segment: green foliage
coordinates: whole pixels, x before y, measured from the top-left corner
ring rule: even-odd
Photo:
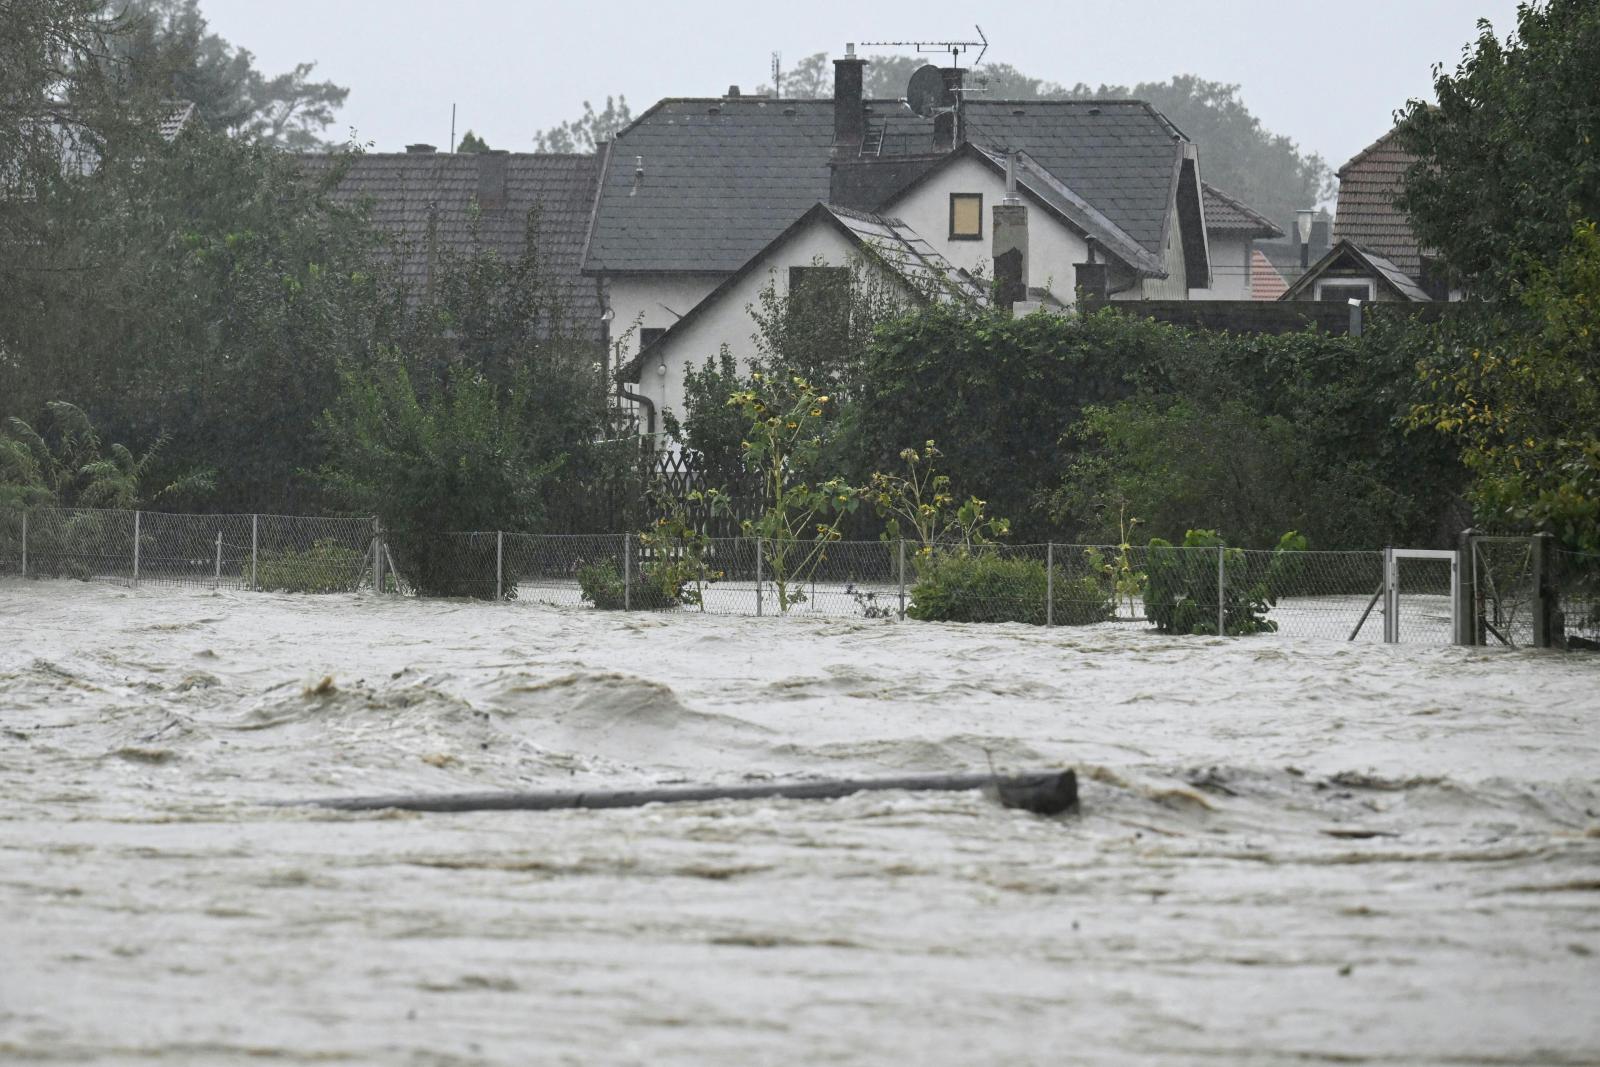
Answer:
[[[1501,42],[1486,19],[1479,22],[1479,34],[1453,72],[1435,68],[1435,102],[1409,101],[1400,126],[1400,143],[1419,158],[1408,171],[1398,205],[1407,215],[1422,247],[1436,249],[1452,273],[1479,294],[1509,296],[1532,265],[1553,265],[1569,244],[1573,225],[1581,219],[1600,219],[1600,7],[1591,0],[1552,0],[1518,5],[1516,32]]]
[[[622,610],[625,606],[632,610],[663,610],[678,607],[682,603],[681,588],[675,589],[663,585],[659,576],[653,577],[635,573],[629,583],[625,583],[614,562],[607,560],[580,568],[577,575],[582,598],[601,610]]]
[[[1568,246],[1553,266],[1533,265],[1519,290],[1522,316],[1496,335],[1488,333],[1460,344],[1440,343],[1422,360],[1421,373],[1430,395],[1411,410],[1412,424],[1433,428],[1461,446],[1464,461],[1475,477],[1472,494],[1479,520],[1494,529],[1543,529],[1581,550],[1600,551],[1600,298],[1600,230],[1590,221],[1576,226]]]
[[[365,576],[366,560],[362,553],[330,539],[316,540],[308,550],[264,554],[257,565],[257,585],[262,591],[307,594],[349,593],[358,590]]]
[[[686,419],[680,427],[669,411],[665,416],[667,432],[700,457],[702,476],[708,484],[727,486],[737,481],[744,470],[744,453],[740,446],[750,425],[749,419],[729,398],[751,388],[749,377],[741,376],[733,353],[725,344],[715,359],[708,359],[700,369],[688,368],[685,374],[685,394]],[[756,362],[752,369],[758,371],[764,369]]]
[[[487,142],[473,131],[468,129],[455,148],[456,153],[479,153],[489,151],[490,147]]]
[[[1180,537],[1186,528],[1226,525],[1248,543],[1270,546],[1285,527],[1304,530],[1323,548],[1363,548],[1387,542],[1422,544],[1435,542],[1459,494],[1464,475],[1449,443],[1409,432],[1404,418],[1418,395],[1415,362],[1434,340],[1430,329],[1376,314],[1360,339],[1308,332],[1281,336],[1234,335],[1173,327],[1110,308],[1087,315],[1031,315],[1021,319],[937,304],[882,325],[868,353],[858,400],[846,433],[847,470],[886,470],[906,440],[936,439],[944,453],[943,470],[956,484],[981,485],[993,511],[1010,516],[1017,539],[1104,543],[1117,539],[1117,501],[1161,536]]]
[[[450,530],[534,531],[543,519],[542,492],[547,480],[562,466],[565,456],[550,449],[539,430],[537,400],[530,372],[517,372],[504,390],[464,367],[447,373],[439,384],[426,391],[415,388],[411,374],[397,361],[387,361],[370,371],[346,369],[341,396],[321,421],[332,455],[321,476],[328,489],[353,512],[377,515],[388,534],[398,568],[419,592],[429,595],[485,595],[482,574],[493,573],[493,564],[479,557],[493,548],[464,553],[456,542],[437,535]]]
[[[919,561],[907,616],[922,621],[979,622],[1016,622],[1045,625],[1051,590],[1045,564],[1037,560],[1007,557],[981,549],[973,552],[940,552]],[[1106,587],[1096,575],[1070,576],[1058,567],[1054,583],[1053,622],[1058,625],[1088,625],[1112,618],[1113,604]]]
[[[899,455],[908,470],[904,476],[874,472],[870,478],[866,494],[886,521],[882,539],[890,541],[902,539],[907,531],[900,525],[903,521],[916,542],[918,555],[930,556],[936,547],[955,548],[968,552],[1009,534],[1009,520],[988,517],[985,512],[986,502],[973,496],[957,505],[947,476],[935,473],[935,460],[943,456],[932,440],[928,440],[920,452],[914,448],[903,449]]]
[[[822,560],[827,544],[840,539],[839,521],[858,507],[858,492],[838,477],[823,478],[821,425],[830,399],[799,377],[782,378],[755,371],[751,388],[734,394],[728,401],[750,421],[746,439],[742,443],[746,469],[760,479],[764,511],[742,524],[745,535],[762,538],[768,577],[776,589],[781,613],[806,599],[801,587]]]
[[[695,605],[704,611],[704,593],[707,586],[724,577],[723,572],[712,565],[713,547],[712,540],[691,521],[689,505],[706,503],[711,514],[723,513],[725,509],[721,494],[716,490],[703,491],[690,491],[686,499],[673,501],[667,514],[659,517],[654,526],[638,535],[639,546],[650,554],[652,560],[640,568],[645,581],[663,601]]]
[[[120,443],[105,447],[87,415],[73,404],[54,400],[47,405],[47,420],[42,433],[20,418],[10,418],[6,430],[0,432],[0,505],[134,509],[178,497],[196,498],[214,489],[213,471],[191,471],[152,493],[140,492],[167,438],[159,437],[141,457]]]
[[[1244,552],[1228,547],[1215,530],[1188,530],[1181,547],[1155,537],[1149,543],[1144,599],[1146,615],[1161,633],[1217,635],[1219,598],[1222,593],[1223,634],[1234,636],[1276,631],[1277,623],[1264,617],[1276,602],[1266,582],[1246,580]],[[1225,591],[1219,590],[1218,573],[1219,552],[1225,578]]]

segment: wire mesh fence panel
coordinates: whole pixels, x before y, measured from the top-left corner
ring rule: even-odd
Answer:
[[[1472,537],[1467,562],[1470,568],[1471,607],[1478,630],[1478,643],[1491,646],[1528,647],[1534,643],[1537,597],[1534,540],[1529,537]]]
[[[35,577],[131,582],[135,575],[135,528],[142,517],[131,511],[87,509],[31,509],[27,519],[28,574]]]
[[[20,509],[0,507],[0,576],[17,575],[24,573],[24,550],[25,512]]]
[[[749,616],[778,613],[770,587],[758,590],[756,540],[742,537],[707,538],[705,550],[698,563],[688,569],[689,581],[685,609],[709,614]]]
[[[140,551],[138,579],[142,584],[161,584],[224,588],[245,588],[249,582],[251,554],[251,518],[247,515],[199,515],[140,512]]]
[[[844,617],[890,618],[900,613],[899,544],[876,541],[803,541],[786,544],[765,539],[761,543],[763,571],[763,608],[775,614],[805,614]]]
[[[1397,614],[1393,624],[1399,643],[1451,644],[1456,640],[1451,560],[1443,558],[1401,558],[1395,560],[1397,579],[1395,601]]]
[[[1240,592],[1277,633],[1287,636],[1383,642],[1383,553],[1376,551],[1273,551],[1239,550],[1244,558],[1237,566],[1227,568],[1227,580],[1242,585]]]
[[[251,538],[254,545],[254,587],[262,591],[319,594],[354,592],[371,584],[373,567],[371,558],[374,524],[370,518],[334,518],[263,515],[245,517],[253,523]]]
[[[568,606],[588,605],[608,609],[621,609],[625,602],[623,577],[628,569],[622,556],[626,536],[614,534],[580,535],[539,535],[508,533],[502,534],[502,596],[526,604]]]
[[[1600,651],[1600,554],[1576,552],[1552,547],[1548,554],[1549,585],[1556,600],[1559,613],[1559,644],[1565,647]]]

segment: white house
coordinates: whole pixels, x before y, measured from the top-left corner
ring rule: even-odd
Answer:
[[[748,356],[754,325],[745,309],[769,279],[786,286],[788,269],[861,254],[839,227],[852,217],[893,232],[942,278],[1000,280],[1006,301],[1072,306],[1079,292],[1114,300],[1183,299],[1213,283],[1197,151],[1180,130],[1140,101],[993,101],[964,95],[960,70],[945,71],[946,96],[918,113],[904,101],[864,101],[860,92],[865,61],[850,56],[835,62],[835,99],[790,101],[742,96],[663,100],[607,145],[582,265],[608,311],[623,389],[642,397],[654,413],[681,405],[682,368],[712,356],[724,342]],[[995,209],[1006,199],[1009,166],[1022,219],[1001,243],[1008,262],[996,263]],[[816,211],[818,203],[832,205],[832,222]]]

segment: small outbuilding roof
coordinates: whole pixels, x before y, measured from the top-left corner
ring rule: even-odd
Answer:
[[[1432,298],[1409,276],[1391,261],[1377,253],[1346,240],[1340,240],[1290,286],[1280,299],[1293,300],[1310,289],[1333,269],[1353,266],[1359,270],[1371,274],[1404,300],[1415,302],[1429,302]]]
[[[1220,233],[1266,238],[1279,238],[1284,236],[1284,231],[1269,219],[1208,183],[1202,182],[1202,190],[1207,232]]]

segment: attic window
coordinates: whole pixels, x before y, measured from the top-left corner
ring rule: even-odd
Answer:
[[[949,226],[949,239],[954,240],[981,240],[983,236],[983,211],[982,194],[970,193],[951,193],[950,197]]]

